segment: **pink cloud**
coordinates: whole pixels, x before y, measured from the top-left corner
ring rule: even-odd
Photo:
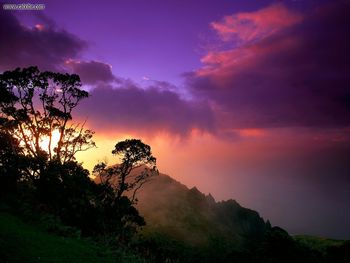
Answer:
[[[197,71],[198,76],[210,75],[219,77],[221,80],[228,73],[230,76],[234,72],[238,74],[245,69],[251,67],[252,64],[257,64],[260,60],[264,60],[266,56],[270,56],[291,49],[297,48],[300,44],[300,40],[298,36],[285,34],[285,37],[278,37],[290,28],[294,27],[302,23],[304,17],[300,14],[290,10],[282,4],[278,3],[253,12],[238,13],[231,16],[224,17],[222,22],[213,22],[211,24],[224,42],[232,42],[233,44],[230,49],[210,51],[200,60],[205,66]]]
[[[210,25],[216,30],[223,40],[227,41],[235,38],[240,41],[247,42],[253,41],[259,39],[261,39],[279,31],[284,28],[294,25],[302,21],[302,15],[296,12],[290,10],[280,3],[274,4],[254,12],[244,12],[224,17],[223,22],[214,22]]]
[[[201,60],[204,66],[196,72],[198,76],[209,76],[220,81],[224,80],[227,76],[231,79],[232,75],[237,75],[246,70],[250,70],[254,67],[264,63],[271,57],[278,56],[289,50],[296,50],[302,43],[298,35],[286,35],[285,36],[272,39],[268,38],[252,44],[248,44],[238,47],[226,50],[213,51],[209,51]],[[267,68],[263,72],[268,73]]]
[[[249,14],[231,16],[237,18],[248,17],[258,25],[256,30],[263,32],[262,37],[236,45],[229,46],[225,45],[225,49],[211,50],[202,59],[203,67],[194,73],[187,76],[187,80],[192,93],[199,98],[209,100],[210,105],[215,105],[216,119],[222,129],[289,127],[348,127],[350,118],[349,69],[349,48],[350,38],[348,32],[349,17],[348,15],[350,6],[341,2],[335,2],[320,7],[305,14],[300,23],[296,18],[293,20],[282,4],[274,5]],[[278,14],[274,10],[285,10],[280,12],[289,22],[278,23],[279,19],[268,17],[267,13]]]

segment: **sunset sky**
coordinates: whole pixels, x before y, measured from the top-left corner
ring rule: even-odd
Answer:
[[[92,95],[81,104],[73,117],[78,121],[87,120],[87,126],[96,132],[95,138],[98,148],[77,156],[89,170],[99,161],[107,160],[111,164],[117,161],[110,153],[117,141],[127,138],[140,138],[152,147],[160,171],[169,175],[189,187],[197,186],[200,191],[212,194],[216,200],[235,199],[243,206],[256,210],[273,224],[283,227],[291,234],[307,234],[350,239],[350,11],[350,0],[298,0],[273,1],[269,0],[138,0],[82,1],[42,0],[34,3],[45,4],[45,11],[0,11],[0,72],[36,64],[42,70],[62,71],[79,74],[85,89]],[[24,2],[6,0],[5,3],[20,3]]]

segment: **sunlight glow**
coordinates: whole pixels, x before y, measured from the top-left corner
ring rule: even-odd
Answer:
[[[60,134],[58,130],[54,130],[52,133],[51,146],[51,152],[57,145],[59,140]],[[41,138],[40,145],[42,149],[48,152],[49,150],[49,136],[45,136]]]

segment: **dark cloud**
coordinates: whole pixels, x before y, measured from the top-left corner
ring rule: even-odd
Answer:
[[[310,127],[342,127],[350,125],[350,23],[350,5],[342,2],[336,2],[319,8],[312,13],[304,16],[302,22],[280,30],[276,33],[250,43],[227,50],[210,52],[203,60],[207,66],[194,74],[186,75],[189,85],[195,95],[212,100],[219,110],[223,124],[235,127],[291,127],[295,126]]]
[[[17,18],[10,11],[0,10],[0,70],[6,70],[18,67],[24,67],[34,65],[38,65],[41,69],[60,70],[65,61],[76,57],[83,50],[86,45],[86,43],[73,35],[64,30],[57,29],[52,21],[47,19],[43,16],[41,16],[40,20],[48,23],[38,25],[32,29],[21,25]]]
[[[80,105],[78,114],[83,118],[88,117],[93,129],[106,132],[111,129],[128,130],[138,130],[152,133],[158,131],[164,131],[180,135],[184,135],[196,129],[214,132],[214,119],[212,110],[205,102],[185,100],[176,92],[176,87],[166,82],[154,81],[147,89],[143,89],[127,80],[116,78],[113,74],[109,65],[103,62],[79,60],[79,53],[87,46],[85,42],[64,30],[58,30],[55,22],[43,15],[38,15],[37,19],[41,22],[35,28],[28,28],[20,24],[19,20],[10,12],[0,11],[0,39],[5,40],[0,42],[0,70],[6,70],[18,67],[25,67],[31,65],[36,65],[43,70],[70,71],[80,75],[83,83],[102,87],[93,89],[89,98]],[[111,82],[118,84],[119,88],[113,88],[107,84]]]
[[[101,129],[104,131],[122,130],[127,131],[140,131],[152,134],[156,132],[163,131],[175,134],[184,135],[188,134],[193,129],[199,129],[213,132],[214,126],[214,122],[211,110],[206,103],[183,100],[177,93],[175,93],[169,90],[158,88],[154,86],[146,89],[142,89],[131,83],[125,82],[123,86],[119,88],[114,88],[110,86],[100,87],[92,90],[89,98],[82,102],[79,108],[79,115],[84,116],[88,116],[90,124],[94,129]]]
[[[91,85],[97,84],[103,82],[107,83],[108,82],[117,81],[117,79],[113,74],[111,70],[111,66],[102,62],[94,61],[87,61],[69,60],[71,61],[67,61],[66,65],[72,69],[74,73],[78,74],[84,84],[93,84]]]

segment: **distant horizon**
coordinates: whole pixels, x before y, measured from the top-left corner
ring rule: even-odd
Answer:
[[[133,0],[107,1],[103,4],[97,1],[77,1],[67,4],[57,0],[39,2],[41,10],[9,10],[2,7],[0,13],[0,39],[7,40],[0,43],[0,72],[20,67],[37,66],[42,70],[73,73],[80,75],[83,86],[91,95],[77,107],[74,118],[96,132],[94,139],[98,148],[77,154],[77,159],[90,171],[97,162],[107,160],[111,165],[118,160],[110,153],[117,142],[129,138],[139,138],[150,146],[157,159],[159,170],[190,188],[195,186],[205,194],[211,193],[216,201],[233,199],[243,206],[258,211],[263,218],[293,234],[304,234],[350,240],[350,212],[348,202],[350,198],[350,34],[350,2],[341,0],[299,1],[291,0],[233,1],[219,0],[205,1],[191,0],[184,2],[173,0],[165,1],[155,0],[149,1]],[[9,0],[5,4],[21,4],[21,1]]]

